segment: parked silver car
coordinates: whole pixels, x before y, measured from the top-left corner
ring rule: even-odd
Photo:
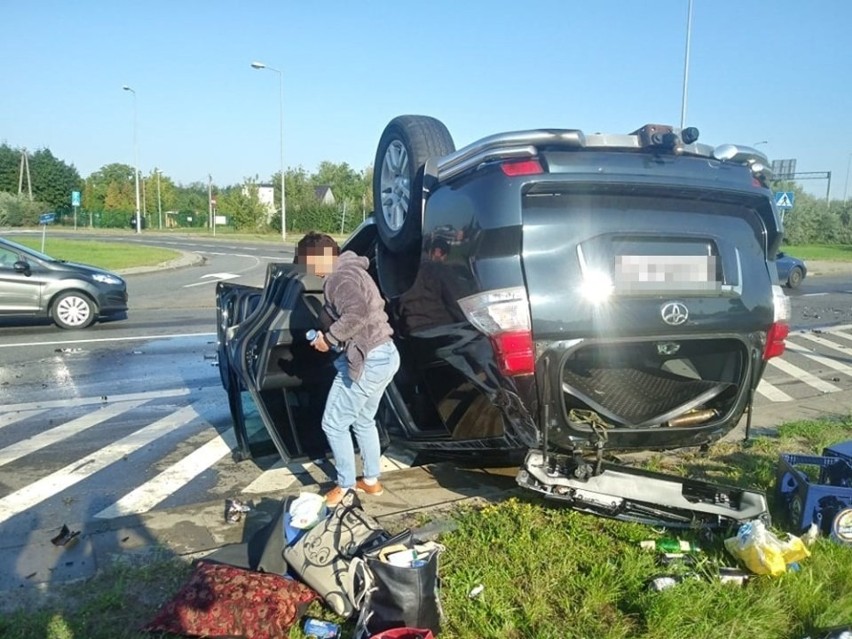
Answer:
[[[126,312],[128,298],[125,280],[108,271],[91,266],[62,261],[4,238],[0,238],[0,317],[48,317],[59,327],[70,329],[87,327],[100,317]]]

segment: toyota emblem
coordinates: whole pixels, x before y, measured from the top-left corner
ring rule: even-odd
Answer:
[[[689,314],[687,307],[683,304],[678,302],[669,302],[661,307],[661,316],[664,322],[671,326],[679,326],[683,324],[687,321]]]

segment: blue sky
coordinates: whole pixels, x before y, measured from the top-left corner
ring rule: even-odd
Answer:
[[[431,114],[445,122],[459,147],[496,132],[540,127],[579,128],[586,131],[629,132],[648,122],[680,124],[688,0],[529,0],[513,3],[484,0],[245,1],[20,1],[4,0],[0,46],[4,84],[0,105],[0,142],[31,149],[45,147],[86,175],[111,162],[133,163],[133,100],[121,85],[131,85],[137,93],[140,168],[147,173],[156,166],[178,182],[205,181],[209,173],[217,185],[233,184],[250,175],[266,179],[279,168],[279,78],[274,72],[249,68],[256,59],[284,71],[285,165],[313,170],[321,160],[347,163],[359,170],[371,165],[382,127],[394,116],[407,113]],[[847,0],[694,0],[686,123],[701,129],[701,141],[712,144],[768,142],[758,147],[774,159],[797,158],[797,171],[832,171],[832,197],[843,197],[852,145],[852,3]],[[825,194],[826,181],[802,183],[810,192]]]

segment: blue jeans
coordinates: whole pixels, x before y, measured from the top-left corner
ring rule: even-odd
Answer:
[[[399,354],[393,342],[389,341],[376,347],[367,354],[360,379],[356,382],[350,378],[345,354],[340,356],[334,361],[337,372],[327,399],[322,420],[322,427],[333,453],[337,475],[337,484],[344,489],[353,488],[356,482],[355,453],[350,429],[357,439],[363,465],[363,476],[369,478],[378,478],[380,474],[380,444],[375,418],[383,393],[399,367]]]

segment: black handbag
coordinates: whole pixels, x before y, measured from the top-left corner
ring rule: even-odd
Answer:
[[[283,556],[290,568],[291,572],[320,594],[331,609],[341,616],[348,617],[358,608],[357,603],[361,598],[361,584],[354,581],[351,563],[354,557],[364,549],[387,539],[389,535],[374,519],[365,513],[355,492],[350,489],[326,518],[310,529],[296,541],[283,549]]]
[[[356,636],[363,639],[390,629],[403,627],[427,629],[438,635],[443,615],[440,603],[438,565],[440,555],[444,547],[433,542],[425,544],[418,543],[409,530],[390,539],[379,547],[363,552],[360,560],[356,559],[354,565],[356,577],[364,582],[364,601],[360,603],[361,612],[356,628]]]

